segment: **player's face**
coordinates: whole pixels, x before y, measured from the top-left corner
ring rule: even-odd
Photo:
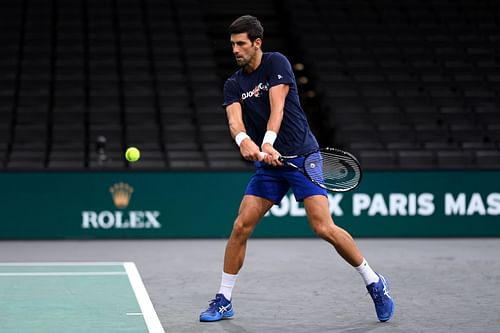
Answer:
[[[257,38],[253,43],[248,37],[248,33],[241,33],[237,34],[231,34],[231,40],[230,38],[233,53],[236,61],[239,66],[244,66],[250,63],[254,58],[257,52],[260,48],[261,42],[260,38]]]

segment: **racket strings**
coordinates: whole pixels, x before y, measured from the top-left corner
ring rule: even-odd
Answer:
[[[323,174],[326,182],[330,184],[334,184],[345,188],[349,188],[357,185],[359,181],[360,173],[360,168],[352,159],[340,156],[327,156],[323,161]]]
[[[360,181],[361,171],[357,162],[352,158],[346,155],[336,154],[321,152],[321,153],[308,160],[305,161],[305,168],[308,174],[315,180],[328,188],[343,189],[347,190],[356,187]]]

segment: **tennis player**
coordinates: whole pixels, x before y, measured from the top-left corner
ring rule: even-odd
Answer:
[[[278,204],[291,187],[297,201],[304,203],[310,225],[317,236],[332,244],[340,256],[359,272],[374,302],[377,316],[380,321],[388,321],[393,316],[395,305],[389,293],[388,285],[383,276],[373,271],[361,253],[351,236],[343,229],[335,225],[330,214],[326,191],[310,181],[300,172],[284,166],[278,160],[280,155],[302,155],[317,150],[319,146],[309,126],[300,104],[295,78],[290,64],[286,57],[278,52],[262,52],[263,28],[257,17],[246,15],[238,18],[229,27],[232,50],[237,63],[241,68],[226,81],[224,88],[224,106],[226,111],[231,135],[239,146],[241,155],[247,160],[255,162],[256,172],[249,182],[230,236],[226,246],[222,276],[220,288],[214,299],[210,301],[208,309],[200,314],[200,321],[216,321],[233,316],[232,291],[245,258],[246,244],[255,227],[264,215],[274,204]],[[300,166],[301,159],[299,156],[293,163]],[[268,153],[263,158],[261,152]]]

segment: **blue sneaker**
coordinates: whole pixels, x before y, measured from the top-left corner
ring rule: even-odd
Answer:
[[[382,322],[388,321],[392,318],[395,309],[395,305],[389,293],[389,286],[384,277],[380,274],[376,273],[379,277],[379,281],[371,284],[366,287],[370,295],[374,302],[377,315],[378,319]]]
[[[205,322],[219,321],[219,320],[232,317],[234,314],[232,306],[231,301],[226,299],[223,294],[216,294],[216,297],[210,301],[209,308],[200,314],[200,321]]]

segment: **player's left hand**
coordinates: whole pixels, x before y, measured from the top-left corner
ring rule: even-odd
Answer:
[[[284,164],[278,160],[281,155],[271,144],[267,143],[262,146],[262,152],[266,154],[264,157],[263,161],[268,164],[270,165],[277,166],[281,166]]]

